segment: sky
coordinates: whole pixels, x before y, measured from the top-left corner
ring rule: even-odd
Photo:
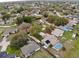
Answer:
[[[23,1],[23,0],[0,0],[0,2],[9,2],[9,1]],[[69,0],[69,1],[79,1],[79,0]],[[24,0],[24,1],[32,1],[32,0]],[[42,1],[42,0],[35,0],[35,1]],[[63,1],[63,0],[56,0],[56,1]],[[52,0],[50,0],[51,2]],[[47,1],[47,0],[44,1]],[[33,0],[34,1],[34,0]],[[48,0],[49,1],[49,0]],[[54,0],[55,1],[55,0]],[[68,0],[67,0],[68,1]]]
[[[15,1],[23,1],[21,0],[0,0],[0,2],[4,2]]]

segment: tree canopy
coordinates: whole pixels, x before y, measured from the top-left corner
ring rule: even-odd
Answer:
[[[23,21],[24,20],[20,17],[17,17],[15,21],[16,23],[16,24],[20,25]]]
[[[21,7],[17,9],[17,13],[19,13],[23,11],[24,9]]]
[[[32,21],[32,17],[30,16],[23,16],[23,18],[24,22],[31,23]]]
[[[56,16],[50,15],[49,14],[48,19],[47,21],[51,23],[53,23],[57,26],[63,25],[61,26],[63,26],[67,24],[68,22],[68,20],[64,18],[63,18]]]
[[[6,13],[3,13],[3,14],[2,18],[6,25],[6,19],[7,21],[10,17],[10,14]]]
[[[11,40],[11,45],[10,46],[16,49],[18,49],[27,44],[28,40],[28,37],[26,32],[22,30],[20,31],[13,36]]]
[[[40,25],[36,23],[33,23],[30,29],[30,34],[36,37],[36,38],[41,39],[41,36],[38,34],[40,33],[42,29]]]

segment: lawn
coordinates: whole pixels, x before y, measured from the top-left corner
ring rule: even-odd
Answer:
[[[69,51],[65,53],[64,57],[69,58],[67,57],[72,58],[79,58],[79,38],[78,35],[75,39],[77,40],[73,40],[72,43],[73,48],[69,49]],[[79,29],[79,24],[75,25],[77,26],[74,26],[75,29],[73,30],[75,30]]]
[[[0,26],[0,33],[2,33],[5,29],[6,28],[1,28]]]
[[[73,27],[79,29],[79,24],[78,24]]]
[[[74,33],[71,31],[66,31],[68,32],[64,32],[63,37],[62,35],[61,40],[62,42],[72,39],[72,35]]]
[[[42,49],[40,49],[40,50],[34,53],[32,53],[34,54],[29,57],[31,58],[53,58],[53,56],[52,56],[46,51]]]
[[[0,11],[4,10],[4,8],[1,4],[0,7]]]
[[[37,33],[33,35],[35,37],[40,41],[43,39],[42,36]]]
[[[1,36],[3,32],[6,28],[1,28],[0,26],[0,43],[2,40],[2,36]]]
[[[79,58],[79,38],[78,36],[77,40],[73,41],[72,45],[73,43],[73,48],[71,48],[69,52],[65,54],[64,58],[65,57],[69,58],[67,57],[72,58],[70,57],[75,58]]]
[[[21,53],[20,49],[18,50],[15,49],[9,46],[8,45],[7,52],[10,54],[16,54],[17,58],[18,57],[22,54]]]
[[[2,48],[0,45],[0,52]]]

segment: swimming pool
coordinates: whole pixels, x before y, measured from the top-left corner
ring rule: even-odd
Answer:
[[[61,43],[58,43],[54,45],[53,48],[57,50],[57,51],[61,49],[63,46]]]

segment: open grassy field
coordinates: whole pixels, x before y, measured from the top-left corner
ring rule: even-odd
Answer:
[[[66,53],[64,57],[79,57],[79,38],[78,36],[77,40],[73,41],[72,46],[73,44],[73,48],[71,48],[69,52]]]
[[[38,51],[34,53],[32,53],[34,54],[29,57],[31,58],[53,58],[53,56],[52,56],[47,52],[44,50],[42,49]]]
[[[67,58],[79,58],[79,36],[77,36],[74,41],[73,39],[72,42],[70,45],[72,45],[72,49],[71,47],[65,54],[64,57]],[[78,23],[75,27],[74,25],[74,28],[73,33],[74,31],[79,29],[79,25]],[[72,39],[71,38],[71,34],[69,32],[67,35],[66,33],[66,38]],[[79,31],[76,32],[79,33]],[[67,41],[69,41],[68,39]],[[68,46],[69,46],[69,45],[68,44]]]

